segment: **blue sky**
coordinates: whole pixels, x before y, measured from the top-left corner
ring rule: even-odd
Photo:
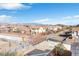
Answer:
[[[30,3],[0,3],[0,22],[3,23],[33,23],[48,24],[67,24],[72,25],[79,24],[79,4],[76,3],[72,4],[74,3],[69,4],[71,3],[32,3],[34,4]]]

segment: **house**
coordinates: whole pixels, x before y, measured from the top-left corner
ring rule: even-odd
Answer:
[[[30,33],[30,27],[28,26],[29,27],[25,26],[20,26],[19,29],[21,30],[21,34],[22,34],[30,35],[31,31]]]
[[[16,25],[18,26],[13,26],[12,28],[13,32],[15,32],[19,31],[19,33],[23,34],[30,35],[30,28],[22,25]]]
[[[36,35],[36,34],[45,33],[47,30],[47,28],[43,26],[32,26],[31,29],[31,34]]]
[[[10,32],[10,27],[6,26],[0,26],[0,32],[2,33],[5,32],[3,33]]]
[[[75,41],[71,44],[71,48],[72,56],[79,56],[79,27],[76,27],[72,28],[72,36],[74,40]]]
[[[75,27],[73,28],[72,29],[72,36],[77,37],[75,38],[79,38],[79,27]]]
[[[48,30],[49,29],[51,31],[56,32],[63,29],[62,26],[59,26],[55,25],[53,26],[49,26]]]

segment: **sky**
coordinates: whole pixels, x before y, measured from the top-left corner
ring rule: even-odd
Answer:
[[[60,24],[73,25],[79,24],[79,4],[77,3],[0,3],[0,23],[31,23],[46,24],[54,24],[52,25],[56,24]]]

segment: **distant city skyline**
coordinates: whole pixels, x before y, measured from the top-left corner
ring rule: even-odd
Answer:
[[[31,23],[46,24],[54,24],[52,25],[59,24],[74,25],[79,24],[79,3],[0,3],[0,23]]]

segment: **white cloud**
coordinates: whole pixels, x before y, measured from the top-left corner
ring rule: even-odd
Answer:
[[[73,20],[78,20],[79,19],[79,15],[76,15],[72,16],[68,16],[61,18],[64,20],[70,20],[68,19]]]
[[[32,21],[36,23],[44,22],[48,22],[50,20],[48,19],[41,19],[37,20]]]
[[[33,23],[45,24],[51,24],[53,25],[58,24],[62,24],[66,22],[62,22],[58,20],[59,21],[54,21],[57,19],[53,19],[45,18],[45,19],[33,20]]]
[[[74,18],[79,18],[79,15],[75,15]]]
[[[46,19],[40,19],[31,21],[34,23],[45,24],[53,24],[52,20],[54,19],[44,18]]]
[[[79,24],[79,15],[74,15],[72,16],[63,17],[63,19],[62,17],[63,23],[72,25],[77,24]]]
[[[10,19],[12,17],[10,16],[4,15],[0,15],[0,20],[4,20],[7,21],[4,19]]]
[[[73,16],[69,16],[63,17],[60,19],[52,19],[48,18],[35,20],[32,22],[35,23],[46,24],[50,24],[54,25],[57,24],[61,24],[72,25],[79,24],[79,15],[75,15]]]
[[[20,3],[0,3],[0,9],[13,10],[21,9],[26,8],[27,9],[31,8],[31,6],[22,4]]]
[[[72,16],[65,16],[67,17],[63,17],[62,19],[72,19]]]
[[[4,23],[9,22],[15,18],[15,17],[10,16],[6,15],[0,15],[0,23]]]

